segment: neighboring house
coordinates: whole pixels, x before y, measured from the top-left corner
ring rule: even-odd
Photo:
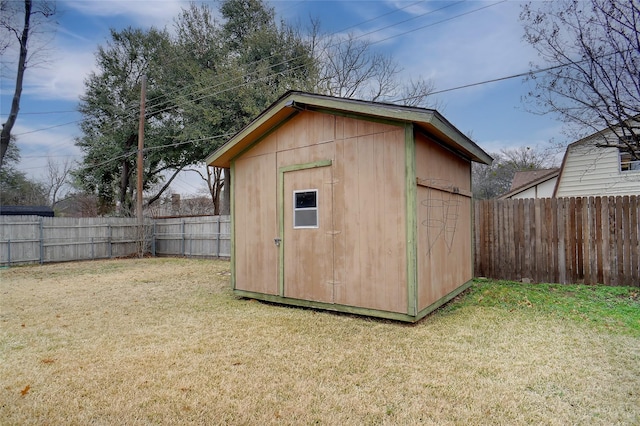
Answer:
[[[498,198],[500,199],[542,198],[547,198],[552,197],[560,170],[559,168],[554,168],[550,169],[543,169],[527,171],[520,171],[515,173],[510,190]]]
[[[619,143],[615,134],[611,130],[607,129],[591,135],[567,146],[560,169],[545,169],[516,173],[509,192],[499,197],[500,199],[566,197],[613,196],[640,195],[640,161],[634,160],[628,152],[623,151],[616,147],[605,147],[597,146],[606,142],[613,143]]]
[[[567,147],[554,193],[555,197],[615,196],[628,195],[640,195],[640,161],[633,161],[630,154],[613,147],[598,147],[597,144],[601,144],[608,140],[617,144],[617,137],[609,130],[603,130],[571,144]]]
[[[206,159],[207,164],[231,169],[232,265],[231,283],[236,295],[275,302],[411,321],[418,320],[468,287],[473,279],[471,161],[491,164],[492,158],[435,110],[338,98],[290,91]]]

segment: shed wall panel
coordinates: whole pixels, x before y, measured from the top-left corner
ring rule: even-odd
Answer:
[[[336,225],[335,256],[337,260],[335,272],[337,283],[335,293],[336,303],[395,312],[406,312],[407,307],[405,230],[404,167],[404,129],[377,123],[370,123],[366,126],[359,126],[359,130],[370,134],[336,141],[336,160],[334,176],[336,182],[334,196],[334,221]],[[343,122],[347,125],[355,124],[347,119]]]
[[[333,160],[335,156],[335,144],[332,142],[328,142],[315,145],[291,149],[277,153],[277,168],[288,166],[303,164],[325,160]]]
[[[234,225],[235,233],[235,289],[257,292],[267,294],[278,294],[278,249],[274,243],[274,239],[279,235],[277,222],[276,197],[276,153],[252,157],[242,157],[235,162],[234,187],[235,205],[234,209],[235,215]]]
[[[280,152],[296,148],[308,146],[319,143],[333,141],[335,137],[335,116],[316,112],[304,111],[294,117],[276,131],[277,137],[277,150]]]
[[[366,135],[370,135],[378,133],[392,132],[397,130],[397,126],[369,121],[348,117],[336,116],[336,139],[346,139]]]
[[[418,300],[419,310],[426,308],[470,280],[473,275],[471,253],[471,198],[436,188],[460,189],[466,191],[471,191],[470,176],[470,162],[420,135],[416,143],[416,164],[417,176],[426,186],[418,185],[417,196],[418,256]]]
[[[419,186],[418,193],[418,295],[419,309],[424,309],[450,293],[473,278],[471,251],[471,221],[470,216],[471,198]]]
[[[470,168],[470,161],[465,160],[452,152],[444,148],[419,133],[416,137],[416,174],[419,179],[431,180],[439,186],[453,186],[467,191],[471,191]]]
[[[277,152],[277,138],[273,135],[268,135],[262,140],[258,143],[255,144],[241,156],[245,158],[258,156]]]

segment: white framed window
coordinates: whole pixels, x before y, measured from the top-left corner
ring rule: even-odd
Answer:
[[[297,229],[304,228],[318,228],[318,189],[306,189],[304,190],[297,190],[293,192],[293,227]]]
[[[632,153],[626,152],[621,150],[619,154],[620,170],[622,172],[640,172],[640,160],[636,160],[631,154]]]

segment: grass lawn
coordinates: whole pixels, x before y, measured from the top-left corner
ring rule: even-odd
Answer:
[[[116,260],[19,267],[0,270],[0,424],[313,424],[338,425],[364,424],[511,425],[517,424],[584,425],[640,424],[640,301],[637,288],[535,285],[480,280],[460,297],[415,325],[355,316],[273,305],[235,298],[228,287],[228,261],[156,258],[137,260]]]

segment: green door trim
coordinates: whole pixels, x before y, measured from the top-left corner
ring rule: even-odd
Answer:
[[[277,201],[278,215],[279,237],[280,241],[279,246],[278,285],[279,297],[284,297],[284,251],[285,247],[284,228],[284,179],[285,173],[290,172],[310,169],[324,167],[332,166],[332,160],[328,159],[307,163],[291,165],[285,166],[278,168],[278,176],[277,180],[278,190],[278,197]]]

